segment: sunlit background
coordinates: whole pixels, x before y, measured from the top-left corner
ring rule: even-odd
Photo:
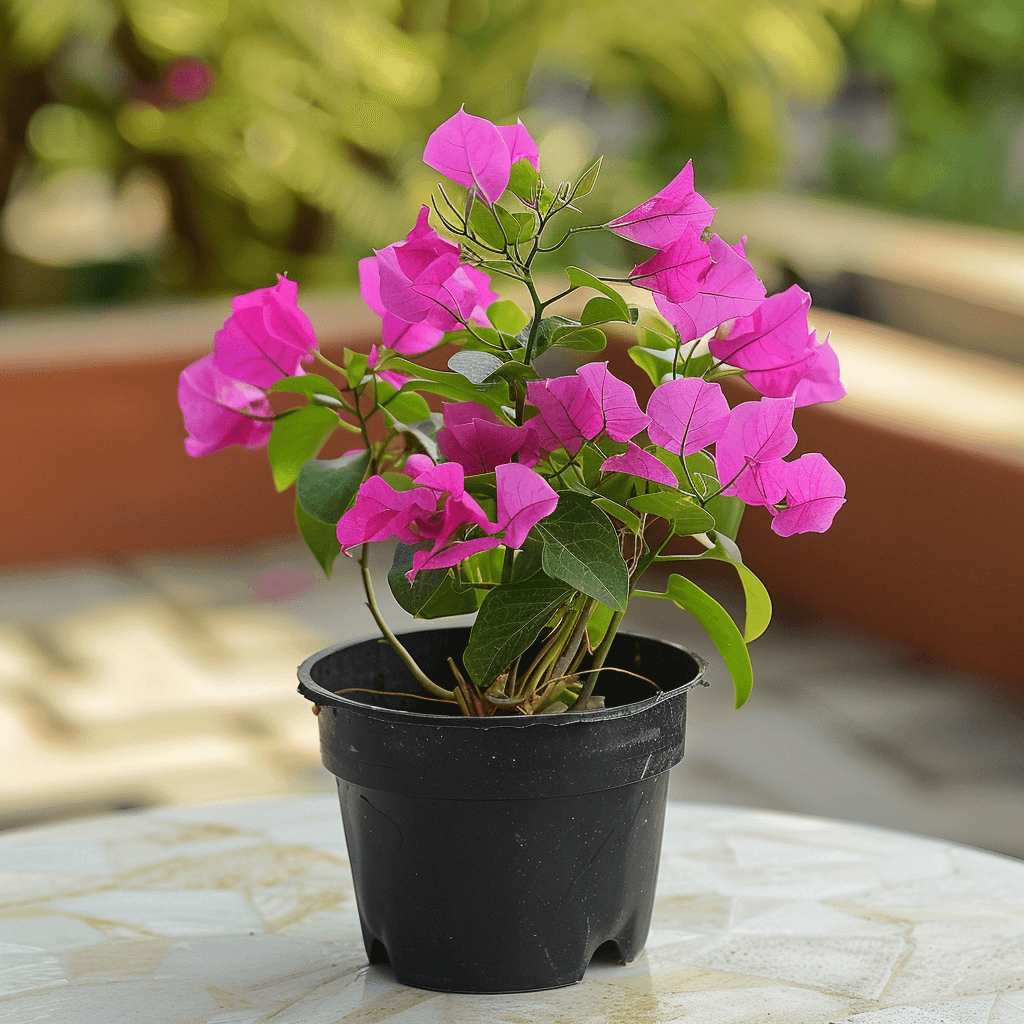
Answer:
[[[0,398],[5,432],[7,535],[0,562],[0,826],[113,808],[322,789],[313,719],[292,691],[294,662],[336,638],[370,632],[343,566],[334,584],[317,579],[311,558],[289,538],[289,496],[275,504],[262,453],[225,453],[196,464],[184,457],[173,394],[177,371],[208,348],[231,295],[292,276],[324,343],[368,345],[374,325],[351,299],[357,259],[405,234],[436,180],[420,158],[428,132],[460,107],[504,124],[520,116],[539,143],[546,179],[559,181],[606,156],[586,219],[607,220],[656,192],[692,157],[698,189],[720,206],[716,228],[731,241],[746,233],[752,259],[772,290],[796,281],[809,289],[846,368],[846,411],[808,416],[809,434],[852,482],[846,521],[831,541],[795,538],[788,556],[754,539],[752,560],[780,598],[778,632],[751,652],[764,680],[762,702],[730,718],[724,686],[693,698],[690,747],[673,795],[835,815],[903,827],[1024,855],[1023,675],[1015,651],[1024,558],[1017,510],[1024,490],[1024,0],[0,0]],[[614,268],[633,258],[629,242],[585,232],[560,257]],[[675,625],[639,616],[634,625],[674,635]]]

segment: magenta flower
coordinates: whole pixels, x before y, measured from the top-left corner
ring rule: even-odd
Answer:
[[[632,283],[637,286],[665,296],[670,302],[681,303],[691,299],[697,294],[712,266],[709,246],[700,239],[699,233],[692,224],[686,224],[682,234],[665,248],[634,268],[629,276]]]
[[[558,495],[540,474],[520,463],[510,463],[496,467],[498,521],[504,532],[504,544],[510,548],[520,548],[534,525],[553,511],[558,504]]]
[[[297,306],[297,284],[279,274],[277,285],[236,296],[232,301],[232,314],[215,335],[214,364],[224,376],[267,390],[279,379],[303,374],[302,364],[310,361],[317,344],[314,331],[308,319]]]
[[[417,486],[407,491],[396,491],[378,475],[361,484],[354,505],[338,520],[337,538],[346,555],[353,546],[394,537],[412,545],[428,540],[433,544],[416,552],[407,577],[412,581],[421,570],[452,566],[475,553],[503,544],[519,548],[534,525],[557,506],[557,495],[542,477],[527,467],[514,463],[496,467],[498,522],[491,522],[475,499],[465,490],[463,466],[453,461],[436,465],[424,456],[411,456],[404,467]],[[474,526],[490,536],[471,538],[459,537],[463,530]],[[504,531],[504,540],[492,535]]]
[[[418,516],[432,514],[436,507],[436,494],[425,488],[397,491],[377,475],[361,483],[354,505],[343,514],[337,525],[336,535],[343,551],[347,554],[350,548],[361,544],[395,537],[409,544],[417,544],[422,537],[410,528]]]
[[[522,159],[527,159],[535,170],[539,170],[539,148],[521,121],[517,119],[516,125],[496,126],[507,148],[511,165]]]
[[[530,420],[528,425],[536,431],[542,450],[551,451],[563,446],[570,454],[575,454],[586,440],[592,439],[603,431],[615,441],[627,441],[646,428],[650,418],[639,409],[632,387],[612,376],[606,362],[585,364],[577,370],[577,375],[529,382],[527,386],[528,400],[539,409],[539,415]]]
[[[711,223],[715,210],[694,190],[692,162],[691,160],[674,179],[660,192],[628,213],[612,221],[608,227],[616,234],[654,249],[665,249],[681,236],[687,225],[693,225],[698,235]]]
[[[718,235],[712,235],[709,242],[711,266],[693,297],[681,303],[670,301],[669,297],[655,293],[655,302],[662,315],[679,330],[682,342],[690,341],[702,337],[728,320],[751,315],[765,299],[766,289],[743,254],[743,241],[739,242],[735,248],[729,247]]]
[[[360,486],[355,503],[340,519],[337,525],[337,538],[346,554],[353,546],[394,537],[408,544],[417,544],[424,539],[434,541],[431,550],[418,552],[421,557],[418,565],[414,556],[414,572],[419,570],[427,560],[452,544],[458,531],[468,525],[478,526],[490,535],[498,531],[499,526],[489,520],[477,502],[465,491],[462,467],[455,463],[435,464],[421,467],[413,478],[417,486],[408,491],[397,491],[378,476],[371,477]]]
[[[435,465],[434,461],[427,454],[415,453],[407,457],[402,472],[413,480],[423,472]]]
[[[842,477],[821,454],[813,453],[804,455],[792,462],[783,464],[786,507],[773,516],[772,528],[775,533],[784,537],[807,532],[824,532],[831,526],[834,516],[845,501],[846,486]]]
[[[417,355],[436,347],[442,339],[444,332],[426,322],[410,323],[402,320],[386,309],[380,299],[380,284],[379,265],[376,255],[360,260],[358,264],[361,297],[368,307],[382,318],[382,341],[385,346],[403,355]]]
[[[707,382],[699,378],[678,378],[666,382],[655,389],[648,402],[647,412],[652,421],[647,429],[651,441],[676,454],[690,455],[719,440],[729,424],[730,414],[728,403],[717,383]]]
[[[535,430],[541,449],[551,451],[563,447],[571,454],[575,454],[586,440],[596,437],[604,426],[604,417],[600,407],[585,380],[577,375],[528,382],[527,387],[528,400],[539,409],[539,415],[530,420],[529,425]]]
[[[627,441],[646,428],[651,419],[640,410],[633,390],[629,385],[613,376],[608,369],[608,362],[590,362],[577,369],[577,376],[583,379],[602,413],[604,432],[615,441]]]
[[[488,203],[495,203],[508,186],[511,164],[510,152],[501,132],[492,122],[466,113],[463,107],[434,131],[428,140],[423,156],[426,164],[467,189],[472,189],[481,194]]]
[[[237,445],[252,449],[267,445],[272,429],[272,422],[251,418],[251,416],[272,417],[273,413],[265,394],[259,388],[227,377],[217,369],[212,352],[185,368],[179,376],[178,399],[188,436],[184,442],[186,453],[193,457],[200,457]]]
[[[763,398],[758,402],[744,402],[732,410],[727,427],[716,444],[716,469],[724,494],[737,495],[748,504],[773,504],[782,498],[781,484],[773,469],[762,469],[766,464],[775,463],[793,450],[798,439],[791,425],[795,401],[791,398],[783,399]]]
[[[454,329],[474,317],[486,323],[485,307],[498,298],[489,288],[489,280],[484,272],[459,264],[460,247],[441,238],[428,224],[429,208],[424,204],[413,228],[405,239],[376,252],[377,286],[375,295],[373,270],[368,263],[362,272],[361,292],[371,308],[379,308],[405,323],[426,325],[442,332]],[[416,334],[415,345],[425,344],[427,336]]]
[[[811,297],[795,284],[784,292],[772,296],[763,301],[750,316],[737,318],[726,339],[711,339],[709,347],[715,358],[746,370],[746,380],[765,396],[776,398],[791,397],[800,381],[809,372],[817,357],[807,320]]]
[[[182,103],[188,103],[204,97],[211,89],[214,83],[215,75],[209,64],[203,60],[195,57],[185,57],[175,61],[164,72],[163,81],[166,92],[172,100]]]
[[[500,423],[493,412],[478,403],[461,402],[444,404],[444,427],[437,435],[438,448],[447,460],[461,464],[467,475],[490,472],[500,465],[511,462],[516,455],[518,464],[533,467],[539,459],[539,443],[535,430],[529,425],[518,427]]]
[[[806,374],[797,384],[794,396],[798,408],[818,403],[834,401],[846,396],[847,392],[840,380],[840,370],[838,358],[831,346],[828,337],[818,344],[816,332],[812,332],[809,349],[817,355]]]
[[[602,471],[623,473],[635,477],[639,477],[675,488],[678,483],[672,470],[659,459],[629,440],[626,453],[607,458],[600,467]]]

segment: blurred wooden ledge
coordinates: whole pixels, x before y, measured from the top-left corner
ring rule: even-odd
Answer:
[[[1024,499],[1024,369],[831,313],[814,311],[812,322],[831,332],[851,395],[839,404],[798,410],[799,453],[820,450],[845,475],[849,499],[828,533],[783,539],[772,534],[764,510],[750,509],[741,536],[746,560],[768,585],[780,606],[806,618],[842,618],[911,645],[927,657],[994,677],[1024,690],[1024,666],[1019,649],[1024,543],[1019,526]],[[0,403],[8,483],[0,564],[61,561],[171,548],[231,545],[293,534],[293,493],[275,494],[264,454],[235,448],[203,460],[186,457],[175,386],[182,367],[212,348],[212,338],[230,310],[226,299],[171,307],[21,318],[0,322]],[[326,354],[340,355],[341,347],[366,348],[379,337],[379,322],[353,294],[302,296]],[[626,355],[624,342],[613,339],[607,354],[613,370],[644,394],[651,384]]]
[[[767,261],[790,268],[813,287],[847,277],[847,296],[862,315],[924,337],[1024,364],[1024,234],[988,228],[915,218],[818,197],[766,192],[747,192],[716,196],[715,229],[729,240],[747,234],[751,256],[760,267]]]

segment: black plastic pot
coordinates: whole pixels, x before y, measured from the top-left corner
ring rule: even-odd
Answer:
[[[674,644],[620,633],[606,663],[652,678],[664,691],[653,695],[648,682],[605,671],[596,692],[606,694],[606,709],[584,713],[473,718],[445,714],[446,707],[401,695],[423,693],[392,649],[377,639],[327,648],[299,666],[299,692],[321,707],[319,718],[322,762],[336,776],[364,943],[371,963],[389,961],[399,981],[416,987],[451,992],[517,992],[559,987],[578,982],[597,949],[627,963],[640,954],[649,931],[660,852],[669,769],[683,757],[686,691],[703,680],[704,661]],[[401,641],[432,679],[449,679],[446,658],[462,653],[470,630],[450,628],[402,634]],[[335,693],[353,687],[384,691],[395,696]]]

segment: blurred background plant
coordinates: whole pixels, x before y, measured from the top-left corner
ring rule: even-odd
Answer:
[[[500,0],[0,0],[0,204],[3,208],[0,306],[17,307],[118,300],[156,294],[236,291],[261,286],[285,268],[305,286],[351,284],[357,257],[402,235],[435,178],[419,159],[428,132],[463,103],[476,114],[501,122],[521,113],[540,142],[549,178],[567,177],[598,153],[606,154],[599,197],[609,216],[657,190],[692,155],[700,188],[786,184],[920,213],[1016,227],[1024,185],[1024,0]],[[616,246],[615,240],[582,234],[580,246]],[[616,263],[620,252],[586,252]]]
[[[549,178],[569,176],[599,152],[607,154],[600,193],[610,215],[657,189],[693,154],[699,156],[699,187],[772,181],[780,163],[780,119],[787,96],[821,103],[840,83],[844,56],[837,29],[860,14],[860,0],[718,0],[697,4],[642,0],[130,0],[0,0],[3,23],[0,203],[4,208],[0,303],[8,307],[129,298],[146,294],[240,290],[260,286],[284,268],[305,285],[350,283],[357,258],[405,233],[416,207],[428,197],[435,176],[420,161],[428,132],[464,102],[473,113],[501,122],[521,112],[541,144]]]
[[[870,4],[844,35],[848,68],[844,84],[832,105],[810,116],[819,126],[807,133],[818,140],[825,159],[804,167],[805,182],[842,197],[925,216],[1020,229],[1024,196],[1024,0],[882,0]]]

